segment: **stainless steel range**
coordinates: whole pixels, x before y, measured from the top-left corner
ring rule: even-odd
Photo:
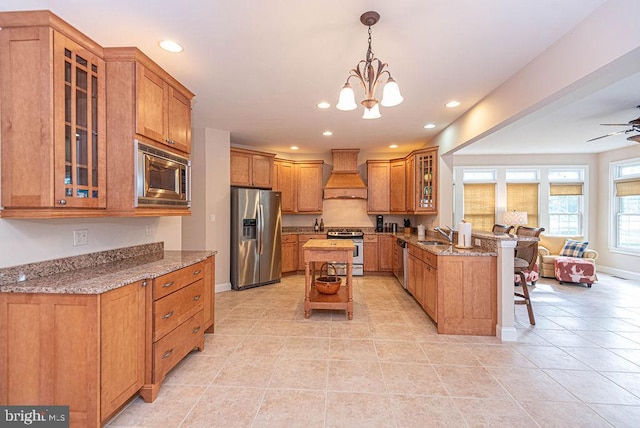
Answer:
[[[353,265],[352,276],[362,276],[363,274],[364,234],[362,230],[358,229],[332,229],[327,232],[327,239],[351,239],[355,246],[353,257]],[[338,275],[346,275],[346,264],[342,263],[335,263]]]

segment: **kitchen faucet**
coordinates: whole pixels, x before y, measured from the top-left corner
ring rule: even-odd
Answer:
[[[444,231],[438,226],[433,229],[448,239],[449,244],[452,244],[453,240],[453,233],[454,231],[452,227],[448,225],[445,226],[448,228],[449,232],[447,233]]]

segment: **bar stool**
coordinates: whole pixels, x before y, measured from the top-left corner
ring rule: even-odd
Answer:
[[[537,261],[538,251],[538,241],[528,241],[518,240],[515,248],[514,273],[519,275],[521,279],[522,289],[522,293],[514,292],[514,294],[518,299],[515,300],[515,304],[522,304],[526,305],[531,326],[535,324],[535,319],[529,293],[526,277],[526,273],[532,271]],[[529,237],[538,237],[546,229],[542,228],[535,228],[523,226],[519,226],[516,232],[516,236]]]

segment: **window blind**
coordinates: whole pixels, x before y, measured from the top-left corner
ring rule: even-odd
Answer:
[[[616,189],[616,196],[620,197],[627,196],[635,196],[640,195],[640,179],[631,179],[629,180],[624,180],[616,181],[615,185]]]
[[[583,195],[583,183],[565,184],[555,184],[551,183],[550,186],[550,196],[558,196],[579,195]]]
[[[507,197],[506,211],[523,211],[527,212],[528,220],[527,226],[532,227],[538,227],[538,183],[507,183],[506,187]]]
[[[491,231],[495,222],[495,183],[467,184],[463,187],[464,209],[464,219],[468,222],[472,223],[472,228],[476,230]]]

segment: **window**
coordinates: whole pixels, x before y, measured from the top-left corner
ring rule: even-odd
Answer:
[[[495,222],[495,183],[464,183],[464,219],[472,224],[475,230],[491,231]]]
[[[583,183],[569,184],[550,183],[549,209],[549,234],[571,236],[582,235]]]
[[[615,242],[614,247],[621,249],[629,249],[635,251],[640,251],[640,160],[632,162],[620,163],[615,166],[613,178],[615,196],[614,201],[614,210],[615,218],[613,222],[614,226]]]
[[[506,183],[506,189],[507,200],[506,207],[506,211],[523,211],[527,213],[528,227],[538,227],[538,183]]]

